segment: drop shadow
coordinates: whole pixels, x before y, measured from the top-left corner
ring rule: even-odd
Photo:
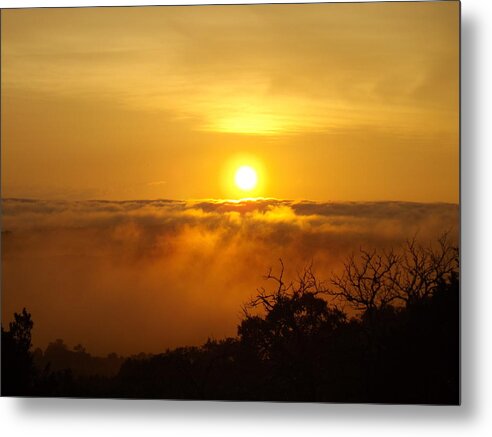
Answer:
[[[478,283],[480,262],[477,258],[480,238],[477,220],[479,216],[479,176],[476,170],[479,166],[480,159],[477,140],[478,76],[478,55],[477,51],[478,39],[478,23],[471,17],[462,16],[461,39],[461,116],[460,183],[461,237],[461,275],[460,279],[461,287],[461,395],[463,411],[470,415],[476,411],[478,402],[478,373],[477,362],[478,346],[477,342],[479,326],[477,317],[478,309]]]

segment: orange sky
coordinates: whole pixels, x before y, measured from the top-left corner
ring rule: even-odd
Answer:
[[[251,195],[281,198],[323,200],[365,200],[458,201],[459,69],[459,4],[455,2],[336,4],[7,10],[2,10],[2,196],[67,199],[238,198],[231,176],[236,166],[249,163],[259,170],[259,186]]]

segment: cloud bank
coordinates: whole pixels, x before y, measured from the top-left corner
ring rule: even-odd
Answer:
[[[319,278],[325,278],[338,269],[346,256],[360,247],[391,247],[414,235],[423,240],[432,240],[445,230],[457,238],[459,223],[459,210],[456,204],[435,203],[431,204],[400,202],[347,202],[325,203],[268,199],[235,202],[210,200],[182,201],[165,200],[145,201],[92,201],[74,202],[19,199],[4,199],[2,233],[2,315],[4,325],[14,312],[25,306],[32,312],[35,325],[33,341],[37,347],[62,336],[68,344],[82,343],[95,354],[115,351],[119,353],[156,352],[179,345],[199,344],[209,337],[218,338],[234,334],[241,315],[240,307],[261,286],[266,286],[262,277],[270,267],[276,268],[281,257],[286,265],[286,274],[292,277],[312,260]]]

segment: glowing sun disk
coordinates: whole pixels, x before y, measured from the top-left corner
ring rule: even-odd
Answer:
[[[255,170],[249,166],[242,166],[235,172],[235,182],[238,188],[244,191],[248,191],[254,189],[257,184],[257,174]]]

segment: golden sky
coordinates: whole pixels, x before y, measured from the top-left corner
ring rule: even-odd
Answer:
[[[394,200],[458,202],[459,185],[459,3],[451,1],[426,3],[332,4],[2,10],[2,196],[65,199],[185,199],[241,197],[233,183],[233,169],[245,164],[256,168],[260,182],[253,195],[284,199],[339,200]]]

